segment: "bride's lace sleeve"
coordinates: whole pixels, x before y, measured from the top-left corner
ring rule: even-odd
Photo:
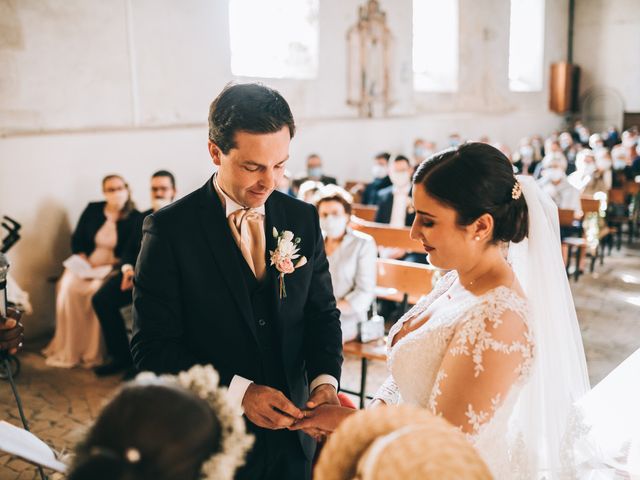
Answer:
[[[470,311],[464,321],[458,326],[438,371],[429,401],[429,408],[468,434],[477,434],[483,424],[490,420],[515,383],[528,374],[533,352],[533,342],[526,321],[526,304],[515,300],[514,296],[506,301],[499,301],[495,298]]]
[[[399,391],[398,387],[394,381],[392,376],[389,376],[385,381],[379,388],[374,396],[374,399],[382,400],[385,404],[390,405],[399,404]]]

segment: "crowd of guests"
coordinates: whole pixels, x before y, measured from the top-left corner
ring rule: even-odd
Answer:
[[[124,372],[127,378],[135,374],[122,309],[131,303],[135,264],[142,238],[142,222],[148,214],[171,203],[177,194],[175,179],[170,172],[162,170],[153,174],[150,187],[152,209],[142,212],[137,211],[125,179],[118,175],[109,175],[101,182],[105,200],[89,204],[82,214],[72,237],[72,251],[86,260],[93,267],[111,265],[114,270],[104,279],[85,280],[66,268],[57,286],[55,337],[44,351],[49,365],[65,367],[81,366],[92,367],[99,376]],[[411,199],[411,180],[417,164],[436,152],[437,144],[423,139],[416,139],[411,157],[381,152],[372,159],[370,182],[350,185],[349,191],[338,186],[336,176],[327,175],[319,154],[312,154],[307,157],[305,174],[295,177],[286,172],[276,189],[317,206],[335,295],[342,319],[343,341],[354,340],[358,334],[358,323],[367,318],[375,299],[376,257],[426,263],[425,256],[408,253],[398,248],[378,247],[372,237],[349,227],[354,203],[376,206],[375,222],[399,228],[412,226],[415,214]],[[615,127],[601,133],[592,133],[579,121],[571,130],[553,133],[545,139],[538,135],[522,138],[514,153],[504,144],[493,144],[511,160],[515,173],[533,176],[560,209],[574,210],[576,222],[574,226],[561,228],[561,236],[581,235],[581,196],[603,195],[640,175],[640,147],[638,129],[632,128],[619,134]],[[464,142],[458,133],[453,133],[448,140],[449,146],[454,147]],[[379,305],[388,314],[389,306]],[[486,136],[481,141],[491,143]]]

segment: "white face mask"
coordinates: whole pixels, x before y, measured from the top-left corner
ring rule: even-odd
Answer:
[[[407,171],[403,171],[399,172],[395,171],[391,171],[389,174],[392,184],[397,187],[401,188],[405,187],[409,185],[411,181],[411,174]]]
[[[383,178],[387,176],[387,167],[384,166],[380,164],[375,164],[372,168],[372,174],[374,178]]]
[[[322,230],[328,238],[332,239],[339,238],[344,234],[347,226],[348,220],[345,215],[328,215],[328,216],[320,218],[320,225]]]
[[[168,205],[172,202],[170,199],[160,198],[153,198],[152,201],[152,210],[155,212]]]
[[[558,182],[559,181],[565,176],[564,172],[560,169],[556,168],[550,168],[546,170],[545,171],[545,176],[550,179],[550,181],[554,182]]]
[[[522,146],[520,149],[520,153],[524,159],[531,159],[533,156],[534,151],[532,146]]]
[[[121,210],[124,206],[128,199],[128,192],[125,188],[125,190],[121,190],[113,192],[109,192],[104,194],[108,206],[114,209]]]
[[[613,168],[616,170],[621,170],[627,167],[627,163],[625,158],[618,158],[613,160]]]

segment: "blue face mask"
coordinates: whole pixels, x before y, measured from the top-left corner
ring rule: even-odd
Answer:
[[[310,167],[312,168],[308,168],[308,175],[309,177],[318,178],[322,177],[322,168],[320,167]]]

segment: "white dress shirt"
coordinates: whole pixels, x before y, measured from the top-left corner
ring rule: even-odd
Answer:
[[[407,185],[406,187],[393,187],[393,203],[389,226],[401,228],[406,226],[406,215],[409,204],[409,194],[411,186]]]
[[[254,382],[239,375],[234,375],[230,383],[228,390],[228,398],[242,409],[242,403],[246,390]],[[217,181],[217,175],[214,175],[213,183],[215,189],[225,208],[225,214],[227,218],[238,210],[247,208],[239,204],[229,197],[220,187]],[[331,384],[337,391],[338,387],[338,381],[333,376],[326,374],[321,374],[314,379],[310,385],[310,391],[323,384]],[[265,216],[265,204],[252,209],[257,213]]]

